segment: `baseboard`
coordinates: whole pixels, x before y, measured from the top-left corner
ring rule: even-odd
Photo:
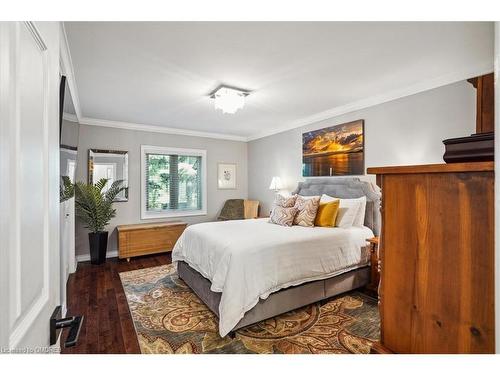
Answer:
[[[76,260],[77,262],[81,262],[90,261],[90,254],[84,254],[82,255],[76,255]],[[112,251],[107,251],[106,258],[113,258],[118,257],[118,251],[116,250],[110,250]]]

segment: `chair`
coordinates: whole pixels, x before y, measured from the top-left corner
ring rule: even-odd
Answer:
[[[257,200],[244,200],[244,218],[247,219],[254,219],[258,217],[258,211],[260,202]]]
[[[237,220],[257,218],[258,216],[259,201],[254,200],[232,199],[228,199],[225,203],[217,220],[221,221],[228,220]]]

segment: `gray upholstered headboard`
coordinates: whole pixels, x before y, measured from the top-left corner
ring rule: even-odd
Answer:
[[[380,234],[381,217],[379,209],[381,196],[380,189],[376,186],[366,181],[362,181],[356,177],[348,177],[346,178],[316,178],[307,180],[303,182],[299,182],[298,186],[293,193],[306,196],[319,195],[326,194],[334,197],[343,198],[359,198],[363,196],[367,198],[365,221],[365,226],[370,227],[376,236]]]

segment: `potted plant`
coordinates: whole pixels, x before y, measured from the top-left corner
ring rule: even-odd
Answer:
[[[105,192],[102,192],[109,179],[103,178],[93,185],[80,182],[74,183],[75,203],[76,216],[81,219],[85,227],[90,230],[89,239],[91,262],[93,264],[100,264],[105,261],[107,248],[108,234],[105,228],[116,214],[116,210],[112,206],[114,199],[121,191],[125,189],[122,185],[123,180],[118,180],[112,183],[109,189]]]

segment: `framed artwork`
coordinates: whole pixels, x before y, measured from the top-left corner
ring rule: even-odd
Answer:
[[[364,119],[342,124],[304,133],[302,137],[302,173],[303,177],[330,176],[364,175]]]
[[[228,163],[218,163],[218,189],[236,189],[236,164]]]

